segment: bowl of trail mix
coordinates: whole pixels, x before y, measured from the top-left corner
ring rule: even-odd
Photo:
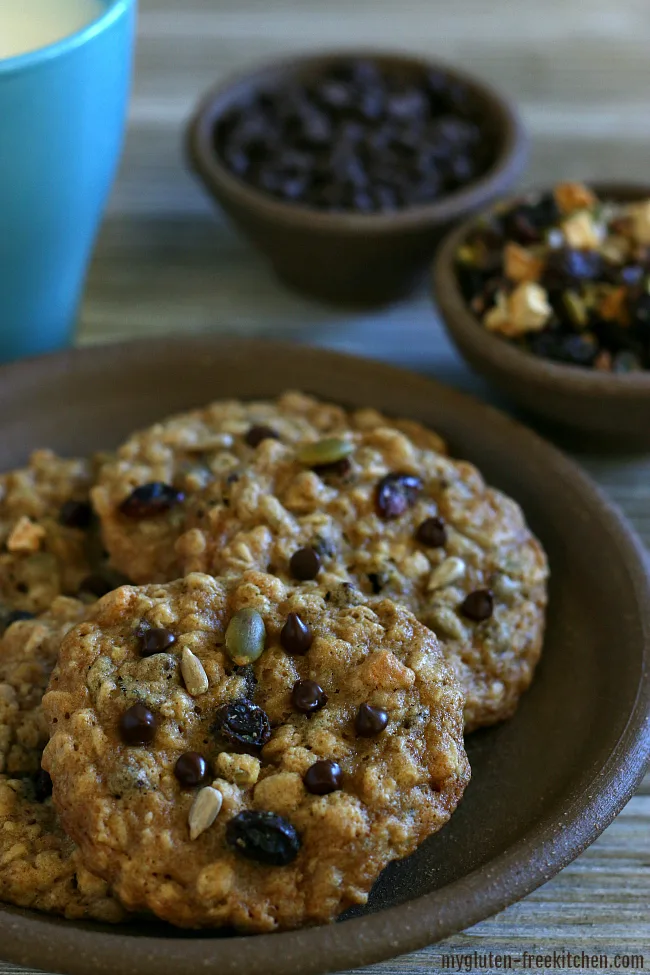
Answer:
[[[571,428],[650,443],[650,187],[594,185],[570,182],[506,201],[459,227],[445,240],[433,267],[434,295],[445,324],[458,349],[472,365],[527,410]]]

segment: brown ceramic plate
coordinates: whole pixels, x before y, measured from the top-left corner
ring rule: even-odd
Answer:
[[[46,444],[69,454],[114,446],[135,426],[218,397],[272,396],[290,385],[351,406],[368,405],[428,423],[448,438],[454,453],[477,463],[491,481],[520,501],[549,554],[553,574],[547,646],[536,680],[513,721],[473,736],[467,743],[474,774],[465,798],[450,824],[408,860],[389,866],[374,888],[368,908],[336,924],[289,933],[249,937],[184,932],[150,922],[112,928],[55,919],[8,907],[0,910],[0,955],[11,962],[74,975],[170,975],[199,971],[208,975],[306,975],[366,965],[426,945],[487,917],[545,882],[593,841],[621,808],[640,781],[650,749],[650,585],[642,551],[620,515],[577,468],[559,452],[507,417],[435,382],[381,364],[309,348],[200,337],[182,340],[157,340],[71,352],[0,368],[0,468],[21,464],[30,449]]]

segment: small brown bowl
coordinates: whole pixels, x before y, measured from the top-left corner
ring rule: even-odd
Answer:
[[[455,266],[455,254],[477,218],[474,217],[453,230],[442,244],[433,264],[433,295],[445,327],[460,352],[474,369],[491,381],[524,409],[557,425],[598,438],[609,445],[617,441],[628,446],[650,446],[650,371],[622,374],[606,373],[582,367],[561,364],[540,358],[487,331],[469,307],[461,292]],[[598,184],[591,184],[599,197],[623,202],[650,197],[650,186],[630,184]]]
[[[425,271],[435,247],[451,223],[480,208],[509,189],[522,170],[526,159],[527,141],[520,121],[512,105],[485,83],[440,63],[406,55],[352,50],[332,54],[289,58],[245,74],[206,94],[190,123],[187,135],[190,163],[208,190],[246,236],[269,258],[277,275],[288,286],[310,296],[338,304],[375,305],[393,301],[409,293]],[[398,69],[416,76],[433,69],[443,69],[451,79],[464,83],[482,111],[487,134],[495,142],[495,162],[479,179],[431,204],[405,208],[385,214],[327,213],[302,205],[287,204],[257,190],[232,174],[217,156],[213,136],[216,123],[233,106],[244,103],[256,90],[272,88],[291,79],[305,79],[320,75],[324,70],[353,58],[371,58],[387,69]]]

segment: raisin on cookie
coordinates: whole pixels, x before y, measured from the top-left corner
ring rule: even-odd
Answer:
[[[0,622],[4,625],[26,614],[37,614],[48,609],[58,595],[76,595],[90,572],[88,546],[92,517],[89,496],[92,475],[90,462],[79,459],[63,459],[48,450],[40,450],[33,453],[26,468],[0,475]]]
[[[41,754],[49,736],[41,705],[62,636],[85,617],[86,608],[80,601],[59,597],[48,611],[36,619],[19,621],[10,625],[0,640],[0,900],[19,906],[59,914],[69,918],[91,918],[114,923],[124,917],[124,910],[111,896],[105,882],[92,874],[84,867],[74,843],[63,831],[52,803],[50,778],[41,768]]]
[[[182,573],[174,548],[175,540],[184,532],[187,502],[215,479],[227,481],[248,465],[269,440],[292,444],[339,435],[361,423],[387,423],[374,411],[359,411],[351,415],[339,407],[296,392],[288,392],[275,401],[218,401],[204,408],[171,417],[131,436],[102,468],[92,494],[94,506],[100,517],[104,542],[114,566],[135,582],[170,581]],[[395,425],[423,438],[435,450],[444,450],[444,444],[438,436],[408,421],[396,421]]]
[[[291,587],[272,575],[250,572],[229,581],[195,573],[169,584],[121,588],[103,598],[64,642],[44,705],[52,734],[43,759],[54,783],[54,799],[65,827],[81,846],[86,866],[108,880],[128,909],[148,909],[169,922],[188,927],[232,925],[242,931],[271,931],[327,921],[352,904],[363,904],[375,879],[389,861],[407,855],[446,822],[459,802],[470,774],[463,744],[463,696],[434,636],[404,608],[384,599],[356,606],[345,587],[334,601],[322,589]]]
[[[199,571],[223,576],[252,569],[267,569],[281,578],[332,589],[343,584],[353,587],[360,600],[376,594],[404,604],[438,636],[457,671],[466,699],[466,730],[509,718],[530,682],[542,648],[548,571],[545,553],[527,526],[519,505],[487,484],[473,465],[448,458],[412,429],[398,428],[367,411],[368,423],[360,419],[339,437],[295,445],[278,440],[266,440],[235,476],[218,477],[187,501],[184,517],[187,529],[176,541],[177,558],[184,572]]]

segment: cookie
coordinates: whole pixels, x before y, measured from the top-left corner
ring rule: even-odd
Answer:
[[[41,768],[41,756],[48,737],[41,704],[62,636],[84,617],[86,609],[82,602],[61,597],[55,601],[50,610],[37,619],[16,622],[9,626],[0,642],[0,899],[15,905],[63,915],[69,918],[92,918],[104,921],[119,921],[124,915],[123,909],[110,895],[106,883],[90,873],[83,865],[78,850],[62,829],[52,803],[50,778]]]
[[[343,584],[353,587],[360,601],[375,594],[404,604],[439,637],[449,658],[453,661],[466,698],[466,730],[509,718],[532,677],[542,646],[546,600],[547,563],[544,552],[528,528],[519,505],[488,485],[472,464],[452,460],[409,431],[384,424],[345,432],[339,441],[339,460],[329,442],[298,447],[278,440],[263,441],[248,462],[219,477],[185,504],[186,532],[177,539],[176,550],[181,569],[227,576],[250,569],[265,569],[281,578],[332,589]],[[329,451],[330,464],[319,461],[319,451]]]
[[[333,436],[354,428],[388,422],[374,411],[366,410],[348,415],[342,408],[299,393],[289,392],[273,402],[220,400],[204,408],[172,417],[132,436],[102,468],[92,494],[94,507],[100,517],[104,542],[113,565],[135,583],[172,580],[182,573],[173,545],[185,529],[186,503],[215,479],[224,479],[252,461],[263,443],[275,438],[288,445]],[[424,439],[433,450],[444,450],[444,444],[438,436],[408,421],[397,421],[397,425]]]
[[[63,459],[48,450],[40,450],[33,453],[26,468],[0,475],[0,615],[4,624],[10,621],[15,613],[37,614],[48,609],[58,595],[76,595],[90,572],[88,545],[88,537],[93,517],[88,497],[92,477],[90,463],[80,459]]]
[[[230,925],[241,931],[264,932],[327,921],[352,904],[363,904],[376,877],[390,860],[406,856],[447,821],[459,801],[470,774],[463,746],[462,694],[434,636],[404,608],[384,599],[357,606],[346,601],[347,589],[328,601],[324,590],[288,586],[276,577],[251,571],[230,581],[195,573],[167,585],[123,587],[96,603],[91,616],[64,640],[44,705],[52,736],[42,759],[54,782],[54,799],[65,827],[81,846],[86,866],[109,881],[124,904],[131,909],[147,908],[168,922],[189,927]]]

